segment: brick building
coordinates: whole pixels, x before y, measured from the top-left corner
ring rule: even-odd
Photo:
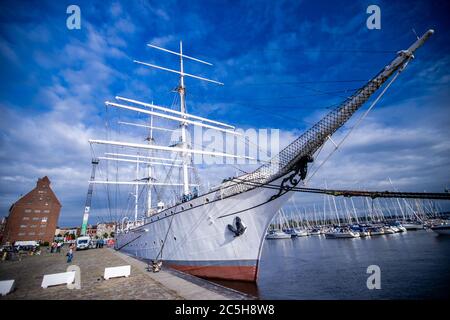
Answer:
[[[47,242],[53,241],[56,228],[60,213],[61,205],[55,194],[50,187],[50,180],[47,176],[38,179],[36,187],[28,193],[22,197],[10,207],[8,217],[3,235],[2,244],[7,242],[11,244],[16,241],[31,240]]]

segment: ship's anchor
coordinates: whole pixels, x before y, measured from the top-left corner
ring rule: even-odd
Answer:
[[[230,231],[234,233],[234,237],[237,237],[241,235],[246,231],[247,227],[243,224],[242,220],[238,217],[237,216],[234,220],[234,227],[232,224],[228,224],[228,226],[227,226]]]

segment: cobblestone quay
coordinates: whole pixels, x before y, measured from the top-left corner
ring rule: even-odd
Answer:
[[[91,249],[84,251],[75,251],[72,263],[67,263],[66,253],[67,247],[60,253],[50,253],[44,247],[40,256],[22,255],[19,261],[0,261],[0,280],[16,280],[15,291],[0,299],[28,299],[32,300],[39,299],[69,300],[73,299],[80,300],[169,300],[187,299],[192,300],[239,300],[256,299],[250,296],[205,280],[165,268],[158,273],[148,272],[146,263],[109,248]],[[79,266],[81,270],[81,289],[68,289],[66,285],[53,286],[45,289],[41,288],[42,279],[45,274],[50,274],[66,272],[69,265]],[[103,280],[104,270],[107,267],[123,266],[124,265],[131,265],[131,275],[127,278],[114,278],[107,280]]]
[[[130,278],[115,278],[108,280],[103,280],[104,268],[130,264],[118,255],[111,249],[106,248],[81,251],[75,251],[72,263],[67,263],[66,254],[67,248],[60,253],[50,253],[44,247],[40,256],[32,256],[22,255],[20,261],[0,261],[0,280],[9,280],[13,279],[17,282],[15,291],[0,299],[55,299],[59,300],[76,299],[145,299],[149,300],[164,299],[184,299],[179,294],[151,278],[146,271],[131,263],[131,273]],[[65,272],[69,265],[78,265],[81,270],[81,289],[68,289],[66,285],[55,286],[45,289],[41,288],[42,279],[45,274]]]

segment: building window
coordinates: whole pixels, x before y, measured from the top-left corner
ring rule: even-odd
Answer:
[[[48,220],[48,218],[47,217],[43,217],[41,221],[42,223],[46,223]]]
[[[31,218],[27,217],[23,217],[23,220],[29,220]]]
[[[51,212],[49,211],[51,210],[45,210],[42,212],[47,213]]]
[[[43,228],[47,226],[46,224],[41,224],[41,226],[39,227]]]
[[[22,232],[17,234],[19,235],[17,236],[24,236],[26,234]]]
[[[35,232],[29,232],[28,235],[35,235]]]
[[[30,209],[25,209],[24,212],[27,213],[31,213],[32,210]]]
[[[26,225],[20,225],[20,228],[26,228],[28,226]]]
[[[39,235],[44,235],[46,233],[44,232],[40,232]]]
[[[40,219],[39,217],[33,217],[32,220],[36,221]]]
[[[40,213],[42,211],[40,210],[34,210],[35,213]]]
[[[31,225],[30,228],[36,228],[38,226],[36,225]]]

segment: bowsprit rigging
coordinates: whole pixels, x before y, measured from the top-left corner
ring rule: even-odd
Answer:
[[[374,199],[377,198],[395,198],[418,199],[443,200],[450,200],[450,193],[448,192],[437,193],[421,192],[413,192],[391,191],[379,191],[357,190],[331,189],[310,188],[304,187],[294,187],[289,189],[289,191],[296,192],[304,193],[308,193],[323,194],[337,197],[341,196],[344,197],[365,197]],[[242,182],[251,186],[256,186],[270,189],[281,190],[278,185],[268,184],[260,184],[243,180]]]

